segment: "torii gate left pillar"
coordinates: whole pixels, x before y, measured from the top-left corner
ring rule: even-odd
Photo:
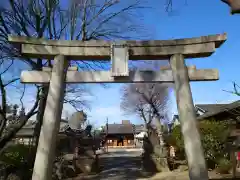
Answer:
[[[21,50],[24,55],[32,57],[39,57],[51,59],[55,59],[54,66],[52,72],[48,71],[32,71],[22,72],[21,77],[21,81],[27,83],[50,83],[50,88],[47,100],[47,104],[44,116],[44,120],[41,132],[34,169],[32,180],[47,180],[51,179],[52,171],[52,165],[54,156],[57,132],[58,132],[63,102],[63,95],[65,88],[65,83],[141,83],[174,82],[181,125],[187,157],[189,169],[189,175],[191,180],[208,180],[208,174],[204,158],[199,135],[190,88],[189,81],[206,81],[218,79],[218,71],[213,69],[207,70],[187,69],[183,58],[209,57],[226,39],[226,34],[222,35],[216,35],[185,39],[158,41],[124,41],[127,46],[117,45],[114,49],[117,50],[112,52],[111,42],[103,41],[91,41],[87,42],[75,41],[58,41],[19,37],[9,37],[9,40],[14,43],[21,43]],[[118,54],[113,58],[112,71],[86,72],[67,71],[68,63],[66,59],[101,60],[109,60],[112,54]],[[133,60],[142,60],[147,59],[152,60],[156,60],[169,58],[172,70],[152,71],[132,71],[128,72],[128,58],[117,58],[122,55],[126,56]]]
[[[65,56],[61,55],[57,55],[54,59],[53,69],[51,73],[51,79],[49,87],[49,91],[47,96],[47,100],[44,114],[43,119],[43,123],[40,134],[38,147],[37,148],[37,152],[35,160],[33,175],[32,174],[34,180],[43,180],[52,179],[52,168],[52,164],[55,158],[56,141],[57,135],[59,131],[60,121],[62,113],[63,103],[64,98],[66,74],[68,66],[68,61]]]

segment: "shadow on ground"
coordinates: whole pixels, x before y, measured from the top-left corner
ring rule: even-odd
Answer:
[[[222,177],[224,178],[211,178],[208,180],[240,180],[240,178],[226,178]]]
[[[143,146],[144,152],[142,157],[142,150],[136,151],[131,151],[124,149],[107,149],[112,152],[110,152],[100,155],[99,157],[100,173],[96,175],[88,176],[81,176],[73,179],[78,180],[83,179],[96,180],[122,180],[124,179],[129,180],[146,179],[150,178],[156,174],[156,169],[157,169],[150,156],[153,152],[153,148],[152,144],[148,138],[145,138]],[[143,171],[144,168],[147,171]],[[149,156],[144,156],[147,154]],[[145,167],[150,167],[149,169]]]
[[[99,160],[101,172],[99,174],[95,175],[86,175],[88,176],[80,175],[75,178],[72,179],[75,180],[129,180],[148,179],[167,180],[173,179],[184,180],[189,180],[188,173],[187,171],[183,172],[170,172],[162,174],[162,173],[148,172],[144,172],[142,169],[142,161],[141,156],[135,152],[114,152],[116,153],[103,154],[105,155],[101,156]],[[232,175],[226,175],[221,176],[216,174],[209,175],[211,176],[210,180],[240,180],[240,178],[233,178],[229,177]]]
[[[101,171],[100,173],[96,175],[86,176],[81,176],[74,179],[77,180],[103,180],[101,179],[108,180],[121,180],[125,179],[130,180],[134,180],[142,178],[148,178],[152,177],[155,173],[151,173],[149,172],[147,173],[142,171],[142,166],[141,157],[137,156],[136,157],[126,156],[117,157],[113,155],[115,155],[122,154],[119,152],[115,153],[117,154],[111,155],[114,157],[101,157],[100,160],[100,165]]]

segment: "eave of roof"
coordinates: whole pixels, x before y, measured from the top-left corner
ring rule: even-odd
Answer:
[[[236,101],[232,103],[224,105],[223,107],[218,110],[212,112],[208,112],[196,118],[199,120],[201,120],[205,118],[209,118],[224,112],[228,112],[228,111],[230,112],[232,110],[240,107],[240,100],[238,101]]]

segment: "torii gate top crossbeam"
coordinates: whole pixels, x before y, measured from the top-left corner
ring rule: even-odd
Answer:
[[[128,47],[130,60],[158,60],[170,58],[169,57],[174,54],[183,54],[185,58],[190,58],[207,57],[211,55],[221,44],[225,42],[227,38],[226,33],[214,35],[203,36],[196,38],[192,38],[169,40],[161,40],[139,41],[120,41],[120,44],[124,44]],[[21,45],[21,53],[27,56],[35,58],[40,56],[47,59],[53,59],[56,55],[61,54],[72,60],[110,60],[111,52],[111,45],[115,43],[110,41],[97,40],[85,41],[87,42],[80,41],[56,40],[52,40],[32,38],[21,36],[9,36],[8,40],[16,45]]]

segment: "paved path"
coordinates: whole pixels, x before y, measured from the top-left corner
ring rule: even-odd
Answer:
[[[98,175],[91,176],[85,177],[79,177],[72,179],[75,180],[189,180],[188,173],[187,171],[183,172],[177,172],[179,171],[171,172],[167,172],[154,174],[150,174],[146,175],[141,169],[141,149],[109,149],[109,153],[104,154],[100,155],[100,162],[102,170]],[[210,179],[215,180],[226,180],[226,176],[222,175],[218,175],[214,172],[209,172],[209,175]]]
[[[141,168],[141,153],[142,153],[141,149],[108,149],[108,153],[100,155],[100,165],[102,169],[101,173],[98,174],[98,175],[86,177],[84,178],[77,178],[76,180],[84,179],[95,180],[134,180],[142,178],[143,178],[147,177],[143,175]]]

